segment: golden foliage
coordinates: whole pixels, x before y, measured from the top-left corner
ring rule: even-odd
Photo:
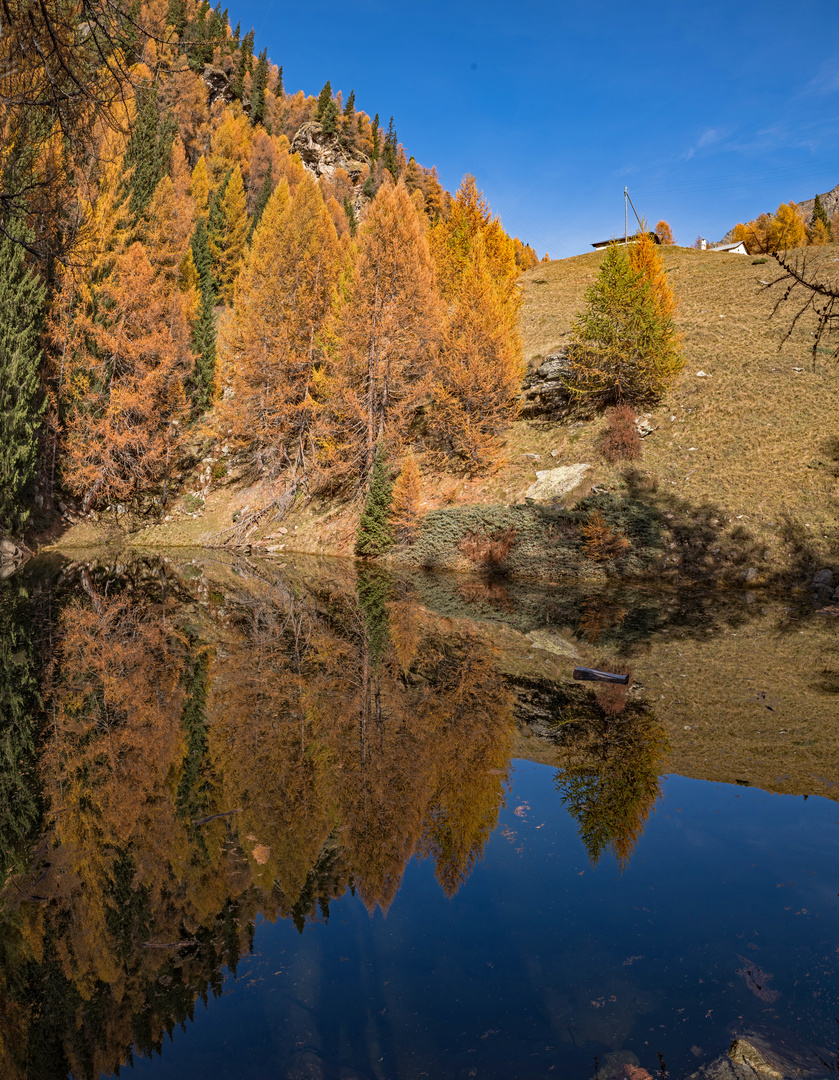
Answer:
[[[605,562],[621,556],[630,548],[630,541],[622,532],[611,527],[606,521],[601,511],[595,510],[589,515],[588,519],[581,529],[583,545],[583,552],[586,557],[597,562]]]
[[[409,448],[404,458],[403,463],[394,485],[391,498],[390,521],[397,541],[401,543],[410,543],[415,539],[419,526],[419,515],[421,480],[418,466],[413,451]]]
[[[671,227],[666,220],[659,220],[655,227],[655,231],[662,245],[674,245],[675,243]]]
[[[360,230],[351,276],[340,295],[328,346],[328,363],[319,392],[324,405],[319,434],[319,460],[326,482],[338,486],[359,484],[370,470],[375,446],[380,442],[392,457],[400,452],[416,405],[425,397],[427,382],[439,343],[441,314],[426,229],[402,181],[395,186],[387,179],[379,190]]]
[[[339,269],[339,250],[336,232],[315,181],[306,176],[291,195],[286,180],[281,180],[269,199],[236,284],[234,304],[220,331],[223,360],[222,381],[231,390],[219,407],[221,425],[232,430],[234,440],[247,449],[256,472],[274,475],[284,463],[299,467],[311,462],[311,436],[314,402],[310,394],[317,334],[330,307]]]

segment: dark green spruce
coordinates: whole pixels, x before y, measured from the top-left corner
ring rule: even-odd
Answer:
[[[369,485],[366,503],[360,519],[356,535],[355,554],[361,556],[378,556],[384,554],[393,546],[394,540],[389,521],[389,515],[392,497],[392,484],[384,455],[380,447],[377,446],[369,479]]]
[[[25,525],[29,516],[27,503],[35,484],[42,413],[44,405],[40,389],[39,371],[42,353],[40,342],[45,299],[45,285],[31,268],[26,267],[23,247],[5,235],[0,235],[0,389],[0,529],[18,533]]]

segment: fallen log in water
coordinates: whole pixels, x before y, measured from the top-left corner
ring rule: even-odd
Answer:
[[[574,669],[573,674],[573,678],[578,680],[604,682],[621,684],[626,685],[629,681],[629,675],[623,675],[601,671],[594,669],[579,667]]]

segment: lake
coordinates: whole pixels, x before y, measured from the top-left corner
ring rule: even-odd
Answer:
[[[0,584],[0,1070],[2,1078],[201,1077],[210,1080],[394,1080],[398,1078],[687,1077],[724,1053],[737,1034],[797,1046],[818,1075],[836,1075],[839,1030],[839,653],[836,623],[805,596],[587,585],[546,587],[453,575],[403,575],[338,560],[249,559],[212,551],[34,561]],[[628,687],[574,680],[578,664],[628,674]]]

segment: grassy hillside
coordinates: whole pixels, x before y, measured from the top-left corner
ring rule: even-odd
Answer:
[[[650,418],[655,432],[644,441],[643,469],[649,476],[656,501],[682,516],[695,507],[708,522],[725,517],[738,523],[751,537],[754,552],[827,558],[837,552],[837,502],[839,498],[839,367],[821,352],[814,372],[812,364],[812,321],[800,324],[790,340],[778,348],[790,315],[770,316],[779,290],[765,291],[763,284],[779,276],[775,262],[756,263],[751,257],[723,255],[676,247],[662,249],[664,262],[679,301],[677,317],[687,363],[678,383]],[[603,253],[595,252],[539,266],[524,276],[525,302],[521,323],[526,357],[533,368],[541,357],[562,348],[588,284],[595,278]],[[839,246],[832,245],[807,252],[820,276],[839,281]],[[597,462],[595,443],[603,420],[579,427],[574,449],[576,460]],[[621,482],[603,462],[597,468],[602,481]]]

